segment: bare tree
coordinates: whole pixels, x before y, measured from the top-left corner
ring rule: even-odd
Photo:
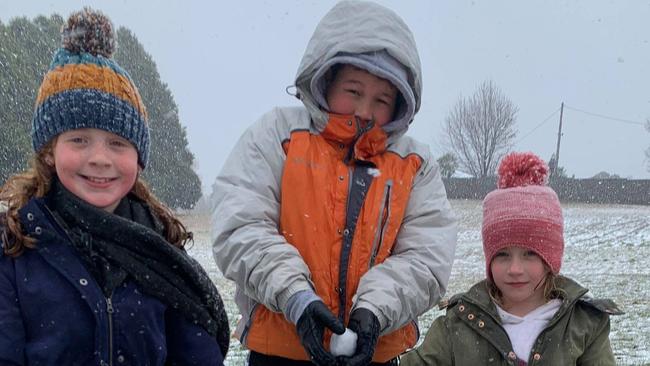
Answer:
[[[493,174],[502,156],[512,148],[517,132],[515,128],[516,116],[518,109],[500,90],[493,81],[484,81],[471,97],[466,98],[460,97],[445,120],[444,133],[445,143],[458,159],[460,170],[477,177],[485,177]]]

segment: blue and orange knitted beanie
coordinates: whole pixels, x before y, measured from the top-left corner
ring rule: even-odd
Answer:
[[[111,58],[116,44],[114,30],[110,20],[102,13],[85,7],[83,10],[72,14],[62,28],[62,47],[57,50],[38,92],[32,126],[32,139],[34,150],[38,151],[53,138],[62,132],[79,128],[96,128],[114,133],[130,141],[138,152],[139,163],[142,168],[146,167],[149,151],[149,129],[147,125],[147,112],[137,89],[128,73]]]

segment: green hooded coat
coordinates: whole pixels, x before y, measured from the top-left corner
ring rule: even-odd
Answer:
[[[446,315],[437,318],[431,326],[421,346],[403,355],[400,365],[406,366],[421,365],[460,365],[465,366],[488,365],[526,365],[533,366],[550,365],[557,366],[580,365],[616,365],[609,340],[610,314],[622,314],[611,300],[602,300],[586,297],[587,290],[571,279],[560,276],[558,282],[563,294],[560,298],[563,304],[534,343],[528,360],[518,360],[514,352],[509,338],[501,323],[496,307],[488,294],[488,285],[485,280],[476,284],[467,292],[452,297],[448,303]]]

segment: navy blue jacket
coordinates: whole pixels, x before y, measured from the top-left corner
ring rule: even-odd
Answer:
[[[41,199],[33,199],[19,212],[24,232],[37,240],[36,249],[28,249],[17,258],[6,257],[0,249],[0,365],[223,365],[223,359],[217,341],[202,328],[189,322],[179,313],[167,308],[161,301],[140,291],[129,278],[107,298],[81,262],[64,230],[58,225]]]

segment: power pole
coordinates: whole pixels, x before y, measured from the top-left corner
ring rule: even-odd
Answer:
[[[553,166],[553,171],[551,172],[551,176],[555,176],[557,172],[557,170],[559,166],[559,160],[560,144],[562,133],[562,124],[563,112],[564,104],[562,101],[561,106],[560,112],[559,127],[558,132],[557,145],[555,157],[556,158],[554,168]]]

